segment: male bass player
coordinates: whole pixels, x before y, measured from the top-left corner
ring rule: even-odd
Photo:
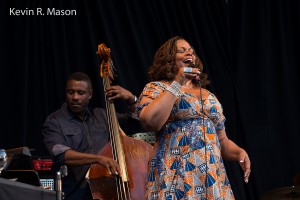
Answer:
[[[120,172],[119,164],[113,159],[103,156],[96,155],[98,151],[109,141],[109,137],[106,114],[105,110],[101,108],[95,108],[93,109],[89,107],[89,101],[92,97],[92,84],[89,76],[81,72],[76,72],[70,75],[66,83],[66,101],[61,108],[49,115],[45,121],[42,128],[43,141],[49,154],[52,156],[53,162],[52,172],[57,172],[63,164],[68,166],[68,175],[62,179],[62,189],[64,193],[64,199],[69,200],[81,200],[92,199],[91,191],[87,182],[85,176],[91,164],[98,164],[104,166],[112,174],[118,175]],[[130,109],[134,109],[138,99],[129,91],[119,86],[111,86],[104,89],[109,102],[118,99],[122,99],[128,102]],[[122,115],[126,119],[126,114]]]

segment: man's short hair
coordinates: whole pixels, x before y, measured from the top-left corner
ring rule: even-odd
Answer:
[[[92,89],[92,83],[90,77],[86,74],[82,72],[75,72],[73,73],[68,77],[66,85],[70,80],[82,81],[87,82],[91,87]]]

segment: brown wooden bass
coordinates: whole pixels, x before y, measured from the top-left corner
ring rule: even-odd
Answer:
[[[152,145],[144,141],[135,139],[127,136],[120,127],[117,119],[115,107],[113,103],[106,101],[106,106],[109,130],[110,134],[110,141],[97,153],[100,155],[110,157],[116,160],[120,166],[121,172],[122,172],[121,176],[110,175],[106,168],[100,165],[96,164],[91,165],[87,176],[92,194],[94,199],[109,200],[140,200],[144,199],[146,185],[148,164],[150,155],[153,149]],[[104,43],[98,45],[98,49],[97,53],[102,61],[100,68],[100,75],[103,79],[103,84],[104,88],[108,87],[113,79],[113,64],[111,59],[110,50]]]

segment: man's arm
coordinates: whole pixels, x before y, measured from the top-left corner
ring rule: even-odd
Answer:
[[[120,169],[116,161],[110,158],[98,155],[91,154],[78,152],[70,149],[66,151],[64,156],[65,158],[65,164],[68,165],[76,165],[95,164],[99,164],[107,168],[107,169],[110,173],[111,174],[118,174],[120,173]]]
[[[113,174],[118,174],[115,172],[119,172],[119,168],[117,164],[114,160],[110,158],[92,154],[78,152],[69,147],[66,142],[62,133],[61,132],[59,122],[54,118],[49,117],[43,125],[43,131],[42,129],[43,136],[43,140],[47,150],[54,160],[56,165],[59,166],[66,164],[67,165],[77,165],[94,164],[98,164],[102,165],[107,168],[109,172]]]

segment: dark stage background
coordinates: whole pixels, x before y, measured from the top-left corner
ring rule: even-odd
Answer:
[[[60,0],[1,0],[1,45],[0,73],[2,117],[0,147],[7,149],[24,146],[34,149],[32,155],[41,156],[45,153],[41,138],[41,126],[47,115],[60,107],[64,100],[65,80],[70,73],[76,71],[86,72],[92,79],[94,86],[93,106],[104,106],[102,81],[99,75],[99,60],[96,54],[97,45],[103,42],[110,48],[117,73],[115,84],[119,84],[138,95],[148,81],[147,71],[156,50],[165,40],[176,35],[184,37],[192,44],[203,61],[211,82],[208,89],[217,95],[224,108],[228,136],[239,145],[246,149],[252,161],[252,173],[248,184],[243,183],[241,170],[235,162],[226,162],[226,167],[237,200],[257,200],[265,192],[275,188],[292,186],[292,179],[300,170],[299,144],[300,140],[298,122],[299,124],[299,68],[300,64],[299,55],[300,15],[300,2],[289,0],[145,0],[111,0],[107,1],[83,0],[64,1]],[[10,16],[10,8],[23,9],[49,8],[64,9],[76,9],[76,16]],[[116,102],[118,112],[125,112],[128,106],[122,102]]]

